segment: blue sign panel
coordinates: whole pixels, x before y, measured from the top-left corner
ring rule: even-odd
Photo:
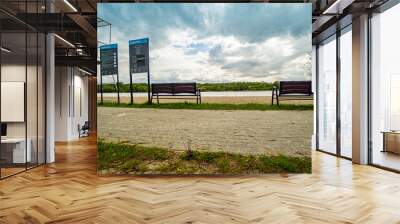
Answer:
[[[133,73],[141,73],[148,72],[149,68],[149,39],[147,38],[141,38],[143,39],[130,40],[129,43],[129,52],[130,72]]]
[[[100,46],[100,60],[101,64],[100,65],[100,69],[101,75],[113,75],[118,73],[118,45],[116,44],[108,44],[110,45],[106,45]]]
[[[116,44],[111,44],[107,45],[104,45],[100,46],[100,50],[116,49],[118,48],[118,45]]]
[[[149,42],[149,38],[143,38],[141,39],[131,40],[129,41],[129,45],[134,45],[143,44],[147,44]]]

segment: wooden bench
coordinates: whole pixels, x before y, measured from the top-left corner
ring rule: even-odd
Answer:
[[[198,90],[196,83],[153,83],[151,86],[151,92],[152,90],[151,99],[151,103],[156,96],[157,102],[159,105],[159,99],[174,99],[175,97],[179,97],[179,99],[194,99],[192,98],[186,98],[189,97],[196,97],[196,102],[197,104],[201,103],[201,92],[199,88]]]
[[[280,83],[279,81],[279,86],[273,86],[271,104],[274,105],[274,100],[276,100],[276,103],[279,107],[279,101],[288,100],[313,100],[312,84],[311,81],[281,81]]]

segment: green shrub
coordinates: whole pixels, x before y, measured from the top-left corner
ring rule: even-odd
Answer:
[[[140,163],[137,167],[137,169],[140,173],[144,173],[148,171],[149,170],[147,166],[148,165],[142,163],[141,165]]]
[[[194,159],[201,162],[205,162],[209,163],[213,162],[222,155],[218,152],[196,152],[194,155],[195,158]]]
[[[169,154],[168,150],[159,148],[151,147],[136,147],[136,149],[135,149],[138,153],[138,158],[142,159],[143,160],[165,160],[169,158]]]
[[[185,152],[179,152],[161,148],[139,146],[122,143],[105,142],[99,138],[98,145],[98,170],[107,170],[112,169],[127,173],[131,172],[144,173],[175,173],[179,174],[202,173],[303,173],[311,173],[311,157],[301,157],[281,155],[276,156],[258,155],[246,155],[235,153],[204,151],[199,151],[193,150],[191,157]]]
[[[226,158],[222,158],[217,161],[216,162],[217,168],[218,166],[218,171],[221,173],[230,173],[231,167],[230,160]]]
[[[142,163],[138,160],[133,159],[129,160],[128,160],[119,166],[119,169],[125,172],[136,171],[138,170],[138,166]]]
[[[263,172],[283,172],[300,173],[304,172],[307,173],[311,173],[311,158],[309,157],[291,157],[283,155],[279,155],[277,156],[261,156],[259,157],[260,165],[259,169]]]

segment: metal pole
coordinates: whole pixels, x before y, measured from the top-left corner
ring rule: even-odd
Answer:
[[[129,86],[131,93],[131,104],[133,104],[133,93],[132,80],[132,76],[131,65],[132,67],[131,62],[131,46],[129,46],[129,74],[130,88]]]
[[[39,143],[39,100],[38,102],[39,96],[39,32],[36,32],[36,100],[37,98],[36,105],[36,141],[37,145],[36,150],[36,166],[40,165],[39,164],[39,147],[38,149]],[[37,0],[36,5],[36,12],[39,13],[39,3]],[[38,18],[36,22],[40,22],[38,20]]]
[[[117,92],[118,104],[120,104],[120,95],[119,80],[119,72],[117,72]]]
[[[372,88],[371,84],[372,74],[372,64],[371,57],[373,52],[372,51],[372,28],[371,30],[372,10],[368,11],[367,30],[367,47],[368,45],[367,54],[367,67],[368,65],[367,74],[367,86],[368,90],[367,99],[368,104],[367,115],[368,119],[367,128],[368,135],[367,139],[368,143],[368,157],[367,155],[368,164],[373,164],[373,160],[372,135],[372,104],[371,99],[372,95]]]
[[[100,86],[101,100],[101,104],[103,104],[103,83],[102,74],[100,71]]]
[[[28,167],[27,160],[28,159],[27,150],[28,145],[27,142],[28,138],[27,134],[28,130],[28,125],[27,106],[27,92],[28,72],[28,28],[26,23],[25,30],[25,75],[24,94],[24,98],[25,96],[24,103],[24,113],[25,133],[25,169],[26,171]],[[27,21],[27,13],[26,13],[28,10],[27,6],[28,4],[26,0],[25,3],[25,21]]]
[[[153,103],[151,101],[150,90],[151,92],[150,87],[151,89],[150,84],[150,65],[149,67],[150,62],[149,55],[148,56],[147,71],[148,87],[148,103],[152,104],[150,103]],[[147,43],[148,47],[148,53],[149,51],[149,42]]]
[[[118,47],[116,52],[117,52],[116,58],[117,68],[117,90],[118,104],[120,104],[120,95],[119,80],[119,71],[118,62],[119,64],[118,57]]]
[[[340,51],[340,40],[341,32],[337,26],[336,37],[336,152],[337,156],[341,157],[341,106],[341,87],[340,89],[341,81],[341,76]]]
[[[319,105],[319,42],[316,46],[315,65],[315,74],[316,72],[315,83],[315,104],[316,122],[316,137],[315,142],[316,146],[316,150],[319,150],[319,108],[320,110]]]
[[[130,71],[130,104],[133,104],[133,91],[132,78],[132,74]]]
[[[150,97],[151,99],[150,93],[151,89],[150,91],[150,77],[149,62],[148,64],[147,72],[148,86],[148,103],[152,104],[151,103]]]
[[[47,103],[48,95],[47,97],[48,92],[47,88],[48,84],[48,70],[47,63],[48,59],[47,44],[48,46],[49,33],[45,32],[44,35],[44,53],[45,51],[44,60],[44,163],[47,163],[47,154],[48,148],[47,150],[48,142],[47,136],[48,128],[48,123],[47,119],[48,109],[47,110],[48,101]],[[49,12],[48,11],[48,6],[49,4],[46,0],[45,7],[45,13]]]

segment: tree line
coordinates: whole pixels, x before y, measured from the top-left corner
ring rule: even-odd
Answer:
[[[205,92],[210,91],[253,91],[272,90],[272,88],[275,83],[263,82],[233,82],[229,83],[198,83],[198,88]],[[147,92],[147,83],[133,83],[132,86],[133,92]],[[108,93],[117,92],[116,85],[108,83],[103,85],[103,92]],[[130,83],[119,83],[120,92],[130,92]],[[100,85],[98,85],[98,92],[100,92]]]

